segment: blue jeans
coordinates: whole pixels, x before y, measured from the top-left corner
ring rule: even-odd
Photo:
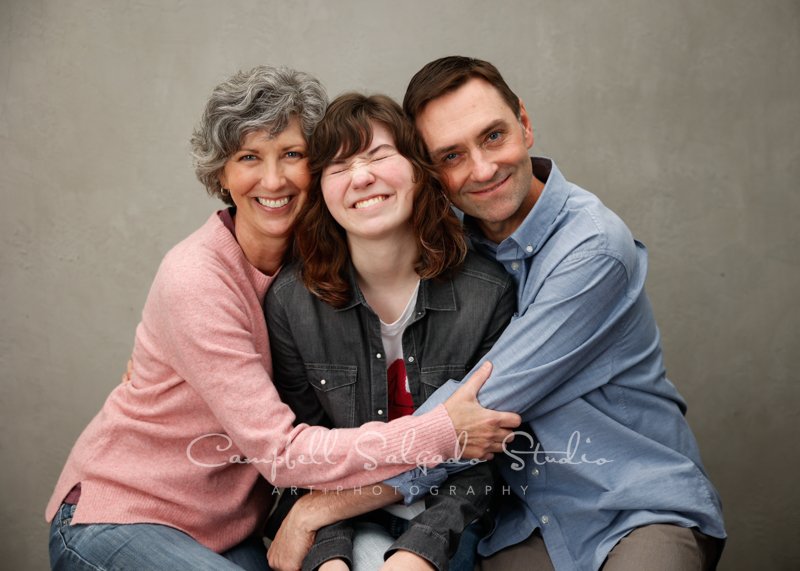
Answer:
[[[56,570],[163,570],[183,570],[270,571],[263,542],[260,537],[251,537],[225,553],[219,554],[205,547],[185,533],[167,526],[155,524],[108,524],[70,525],[76,506],[63,504],[52,521],[49,543],[51,569]]]

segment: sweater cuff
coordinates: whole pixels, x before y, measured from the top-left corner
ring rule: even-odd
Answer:
[[[423,418],[430,418],[429,425],[425,426],[423,436],[415,435],[426,439],[435,438],[436,446],[435,451],[440,457],[434,461],[430,458],[422,458],[417,462],[418,466],[434,467],[443,461],[448,459],[457,458],[460,452],[458,439],[454,425],[444,405],[441,404],[436,406],[433,410],[423,416]]]

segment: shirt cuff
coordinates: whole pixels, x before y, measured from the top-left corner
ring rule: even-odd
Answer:
[[[431,488],[435,488],[447,479],[448,473],[446,469],[440,465],[434,468],[422,469],[418,468],[405,472],[385,481],[384,484],[392,487],[399,493],[403,495],[405,505],[409,505],[422,498],[430,492]]]

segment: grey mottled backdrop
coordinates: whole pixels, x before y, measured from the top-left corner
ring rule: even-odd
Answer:
[[[669,375],[685,396],[707,468],[722,494],[730,537],[722,569],[799,569],[798,406],[800,255],[800,1],[753,0],[372,1],[103,1],[1,0],[0,5],[0,255],[2,306],[0,313],[0,455],[0,561],[5,569],[46,569],[44,506],[72,443],[121,376],[147,289],[162,255],[218,207],[193,178],[187,140],[211,87],[234,71],[261,63],[286,64],[318,75],[333,95],[351,89],[385,92],[400,99],[410,75],[430,59],[456,52],[494,61],[526,103],[535,127],[537,153],[554,157],[570,179],[592,190],[621,215],[650,250],[649,289],[663,335]]]

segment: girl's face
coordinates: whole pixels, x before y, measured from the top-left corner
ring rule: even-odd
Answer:
[[[361,237],[371,239],[383,238],[411,228],[411,220],[417,188],[412,165],[396,148],[394,139],[388,129],[381,123],[371,122],[373,135],[371,144],[365,150],[346,158],[337,157],[323,169],[321,184],[324,200],[334,219],[343,227],[350,237]]]

